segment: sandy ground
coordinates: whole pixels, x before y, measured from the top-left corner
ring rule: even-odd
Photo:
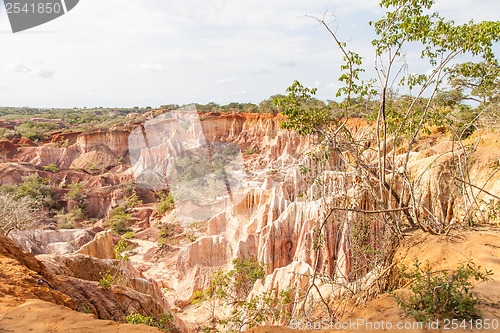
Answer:
[[[21,333],[31,332],[38,333],[64,333],[68,332],[89,333],[115,333],[160,332],[158,329],[144,325],[120,324],[112,321],[95,319],[94,315],[74,311],[62,306],[39,300],[30,300],[25,303],[12,309],[0,308],[0,333],[12,332]]]

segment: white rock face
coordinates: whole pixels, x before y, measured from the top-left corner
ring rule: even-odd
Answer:
[[[114,248],[112,232],[111,230],[106,230],[108,231],[103,231],[96,234],[93,240],[83,246],[74,253],[79,254],[85,254],[90,256],[94,258],[103,259],[115,259],[116,254]]]
[[[94,235],[91,231],[79,229],[71,229],[67,230],[45,230],[19,231],[15,230],[10,233],[9,236],[13,241],[25,251],[34,254],[65,254],[72,253],[80,247],[93,239]]]

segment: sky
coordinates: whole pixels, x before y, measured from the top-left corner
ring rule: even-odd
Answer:
[[[167,104],[251,102],[257,103],[275,94],[283,93],[296,79],[306,86],[319,88],[317,97],[323,100],[335,99],[342,56],[329,34],[311,16],[325,18],[340,39],[347,42],[349,47],[364,56],[368,75],[373,75],[373,50],[370,43],[375,36],[368,22],[384,15],[376,0],[250,0],[185,0],[181,1],[161,0],[81,0],[75,8],[60,18],[24,32],[12,34],[2,0],[0,0],[0,106],[27,106],[44,108],[61,107],[156,107]],[[472,6],[470,0],[436,0],[435,10],[445,17],[463,23],[471,20],[500,20],[500,0],[475,0]],[[418,61],[417,55],[408,50],[409,71],[426,71],[426,64]]]

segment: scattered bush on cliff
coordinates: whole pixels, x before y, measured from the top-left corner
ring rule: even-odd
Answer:
[[[114,249],[115,249],[115,253],[116,259],[120,259],[125,261],[129,261],[130,259],[130,255],[133,250],[137,245],[137,243],[132,243],[125,241],[122,236],[122,238],[118,242]]]
[[[169,193],[168,196],[162,193],[161,193],[157,196],[159,196],[159,202],[157,206],[157,212],[159,215],[163,215],[166,211],[173,209],[175,207],[173,198],[172,193]]]
[[[173,321],[173,315],[169,313],[170,314],[163,314],[165,313],[160,314],[159,318],[157,319],[150,316],[144,316],[138,313],[133,313],[126,317],[127,322],[131,324],[144,324],[150,326],[155,327],[168,332],[171,330],[175,329],[175,325]]]
[[[125,199],[125,206],[128,208],[134,208],[142,204],[142,200],[139,200],[137,193],[135,190],[136,189],[133,189],[131,194]]]
[[[28,230],[33,228],[37,225],[37,221],[41,214],[42,205],[40,201],[34,199],[28,196],[17,198],[12,194],[0,194],[0,234],[6,236],[13,230]]]
[[[132,190],[131,195],[125,198],[118,206],[111,210],[110,214],[109,223],[110,228],[116,233],[120,235],[131,231],[130,227],[132,222],[132,214],[130,213],[131,209],[143,203],[138,198],[138,196],[135,190]]]
[[[102,272],[99,273],[101,277],[101,278],[98,283],[99,286],[104,289],[109,290],[113,285],[122,283],[124,281],[124,277],[118,272],[116,272],[113,276],[109,270],[107,272],[103,274]]]
[[[84,198],[83,193],[83,184],[82,184],[78,182],[77,183],[73,183],[68,185],[70,189],[70,191],[65,195],[66,200],[71,200],[80,202]]]
[[[247,302],[247,297],[257,280],[261,280],[265,278],[265,271],[264,267],[252,258],[243,259],[237,258],[232,261],[233,269],[226,271],[220,269],[211,276],[210,286],[206,290],[194,293],[195,300],[194,303],[204,302],[210,314],[209,325],[202,330],[205,332],[210,332],[217,331],[217,326],[221,326],[231,332],[237,332],[244,328],[252,328],[259,325],[269,323],[283,322],[289,319],[289,309],[291,302],[291,291],[287,290],[279,291],[275,289],[266,291]],[[227,307],[231,308],[231,313],[229,317],[223,319],[219,318],[216,312],[221,307]]]
[[[130,226],[132,219],[132,215],[127,212],[127,208],[123,206],[118,206],[111,211],[110,216],[109,225],[112,230],[117,234],[122,234],[131,231]]]
[[[73,229],[78,227],[78,223],[83,221],[86,217],[83,209],[79,207],[74,207],[73,209],[66,213],[62,211],[54,216],[57,223],[57,229]]]
[[[49,184],[49,179],[45,179],[37,174],[33,174],[28,176],[24,176],[22,179],[22,183],[16,186],[15,197],[20,198],[29,197],[33,199],[41,202],[44,207],[55,208],[57,194],[54,186]]]
[[[58,172],[59,170],[59,168],[54,164],[49,164],[51,165],[43,166],[43,168],[46,172],[47,171],[54,173]]]
[[[424,265],[416,259],[411,270],[404,266],[400,267],[400,275],[405,279],[410,281],[410,287],[411,295],[406,298],[402,296],[393,294],[398,304],[409,314],[419,321],[426,321],[438,318],[449,318],[468,319],[477,318],[480,313],[474,308],[480,301],[478,297],[473,294],[473,286],[470,280],[483,281],[489,280],[489,276],[493,274],[490,270],[485,269],[483,270],[472,261],[461,264],[456,270],[447,270],[433,271],[429,263]]]

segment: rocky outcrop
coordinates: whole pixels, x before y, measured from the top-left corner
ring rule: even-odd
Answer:
[[[63,254],[72,253],[93,239],[96,231],[92,229],[71,229],[69,230],[53,230],[13,231],[8,235],[13,241],[25,251],[36,255],[39,254]]]
[[[94,258],[103,259],[115,259],[116,254],[115,252],[112,233],[111,230],[103,231],[96,234],[93,240],[84,245],[74,253],[77,254],[84,254]]]
[[[110,319],[123,322],[128,315],[134,313],[140,313],[144,315],[157,317],[162,313],[170,313],[170,306],[162,292],[160,285],[155,281],[146,278],[127,261],[112,259],[98,259],[82,254],[71,254],[67,255],[41,255],[37,258],[42,261],[50,274],[60,276],[62,280],[68,282],[58,289],[71,296],[75,301],[76,306],[89,306],[100,319]],[[115,277],[119,283],[110,290],[99,288],[98,283],[107,273]],[[185,331],[185,324],[176,317],[174,319],[176,326]]]
[[[0,236],[0,266],[2,267],[0,283],[0,302],[4,302],[17,305],[22,303],[28,299],[39,299],[74,309],[75,304],[73,300],[65,294],[57,290],[53,290],[44,285],[38,285],[37,281],[42,278],[54,286],[57,281],[52,275],[48,273],[44,265],[32,255],[24,252],[8,238]]]
[[[2,270],[0,284],[0,307],[4,306],[5,302],[11,306],[19,305],[29,299],[38,299],[65,306],[74,309],[82,309],[91,310],[98,318],[124,322],[126,317],[132,313],[140,313],[146,316],[158,317],[162,313],[170,313],[170,308],[157,283],[146,279],[132,267],[131,263],[124,263],[118,260],[102,260],[83,255],[70,255],[62,256],[40,255],[41,262],[31,255],[23,251],[8,238],[0,236],[0,263]],[[123,283],[110,289],[103,289],[98,286],[98,282],[101,277],[101,272],[117,273],[124,277]],[[174,315],[174,322],[178,328],[186,331],[185,324]]]
[[[87,131],[78,136],[76,145],[80,147],[85,152],[90,152],[96,147],[104,145],[110,149],[116,156],[120,157],[125,155],[128,151],[128,142],[129,132],[122,130],[95,129]]]

